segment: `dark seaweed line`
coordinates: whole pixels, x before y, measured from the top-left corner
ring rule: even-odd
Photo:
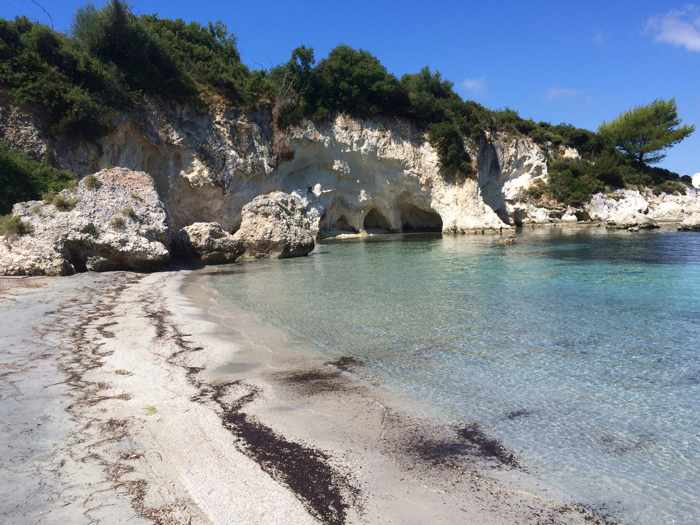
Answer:
[[[167,359],[170,364],[184,368],[188,381],[199,391],[191,399],[202,404],[213,402],[219,412],[223,426],[234,436],[237,448],[253,460],[276,481],[288,487],[309,513],[324,523],[331,525],[344,525],[347,520],[347,512],[352,505],[357,505],[359,498],[359,490],[353,486],[348,476],[339,472],[330,465],[330,458],[325,452],[287,439],[241,410],[260,394],[257,388],[239,381],[213,385],[206,383],[198,378],[201,367],[188,366],[182,362],[181,356],[202,350],[202,347],[192,347],[187,338],[189,334],[183,334],[174,323],[167,321],[171,314],[164,306],[156,306],[154,298],[144,298],[144,313],[154,324],[158,338],[165,338],[169,331],[172,340],[179,349]],[[238,388],[247,392],[231,401],[227,401]]]

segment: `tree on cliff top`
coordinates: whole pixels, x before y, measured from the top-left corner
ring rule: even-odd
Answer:
[[[622,114],[612,121],[604,123],[599,127],[599,132],[602,137],[631,160],[640,164],[650,164],[659,162],[666,156],[663,151],[680,142],[693,133],[694,126],[682,125],[678,116],[675,99],[665,100],[658,99],[647,105],[633,108]]]

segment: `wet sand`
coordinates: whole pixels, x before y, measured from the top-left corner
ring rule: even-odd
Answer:
[[[199,285],[200,273],[173,272],[145,275],[117,272],[41,280],[41,288],[0,283],[0,397],[1,437],[0,521],[4,523],[171,523],[195,524],[410,523],[607,523],[611,521],[539,486],[518,458],[471,421],[457,426],[445,426],[427,416],[431,410],[361,379],[361,363],[348,357],[331,362],[289,350],[285,333],[261,325],[243,311],[219,312],[209,290]]]

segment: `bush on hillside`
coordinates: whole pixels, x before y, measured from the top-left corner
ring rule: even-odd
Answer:
[[[73,25],[73,35],[89,52],[106,64],[113,65],[121,72],[124,80],[131,88],[150,94],[158,95],[166,93],[169,98],[180,100],[194,97],[195,90],[191,79],[178,65],[172,55],[165,50],[158,39],[139,18],[132,14],[125,3],[120,0],[113,0],[100,10],[90,5],[78,10]]]
[[[46,163],[33,160],[15,150],[11,149],[0,143],[0,213],[8,213],[15,202],[39,199],[42,193],[51,191],[56,192],[75,185],[76,178],[72,173],[54,168]]]
[[[51,133],[71,133],[89,137],[102,134],[110,127],[115,108],[122,107],[126,104],[126,95],[111,71],[100,62],[69,39],[40,24],[35,24],[20,16],[14,22],[0,20],[0,88],[5,88],[15,103],[35,111],[46,123]]]
[[[0,217],[0,236],[9,236],[28,235],[34,232],[31,224],[23,221],[18,215],[5,215]]]

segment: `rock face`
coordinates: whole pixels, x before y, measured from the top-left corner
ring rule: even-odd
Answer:
[[[382,118],[363,120],[340,115],[320,125],[306,121],[283,132],[274,132],[270,111],[248,112],[218,104],[205,111],[186,106],[163,107],[151,102],[138,122],[125,116],[111,133],[92,142],[47,135],[33,117],[10,105],[0,92],[0,139],[34,157],[52,157],[61,167],[83,175],[116,165],[151,174],[174,232],[196,222],[219,223],[224,231],[235,231],[241,225],[243,207],[259,195],[280,191],[298,196],[307,209],[312,232],[316,236],[334,233],[440,231],[456,233],[501,231],[525,224],[574,224],[588,218],[606,223],[615,206],[602,206],[600,200],[572,211],[561,204],[535,201],[527,195],[533,186],[547,181],[549,158],[579,158],[576,149],[541,145],[522,135],[503,133],[487,133],[481,142],[464,144],[473,160],[474,176],[456,178],[441,172],[438,156],[423,132],[407,120]],[[622,196],[631,201],[623,206],[635,207],[639,199],[647,201],[646,211],[638,211],[656,222],[679,222],[700,206],[699,194],[694,190],[686,196],[642,194]]]
[[[545,182],[548,174],[546,152],[529,138],[512,136],[504,133],[499,133],[481,144],[479,155],[479,180],[484,200],[498,215],[504,222],[516,224],[523,222],[546,222],[547,211],[534,208],[529,208],[520,204],[520,195],[529,187],[539,181]]]
[[[122,120],[114,131],[93,143],[46,135],[27,117],[0,101],[0,138],[14,147],[51,156],[60,166],[82,176],[104,168],[119,166],[150,173],[167,210],[171,226],[175,231],[195,222],[218,222],[226,231],[235,231],[240,224],[242,207],[258,195],[279,191],[298,194],[314,212],[310,216],[313,228],[322,231],[365,230],[365,218],[370,217],[369,229],[403,230],[441,230],[453,232],[496,230],[508,227],[483,197],[482,188],[489,184],[489,192],[499,192],[486,177],[454,180],[441,174],[437,155],[423,132],[404,119],[360,120],[341,115],[323,125],[306,122],[274,138],[270,112],[247,113],[219,105],[204,113],[188,107],[158,107],[153,104],[140,121]],[[494,151],[517,152],[518,148],[510,148],[504,135]],[[498,165],[518,166],[518,159],[497,161],[488,176],[494,175]],[[479,159],[480,145],[472,143],[469,147],[472,158]],[[277,142],[284,144],[285,155],[278,155]],[[2,115],[6,115],[7,126],[2,126]]]
[[[75,190],[64,190],[50,203],[35,201],[15,204],[12,212],[30,227],[31,233],[6,237],[0,240],[0,275],[65,275],[88,270],[102,271],[111,270],[156,270],[169,261],[167,220],[165,210],[155,190],[151,176],[117,167],[99,172],[90,178],[83,179]]]
[[[181,229],[175,236],[174,244],[179,253],[187,257],[192,257],[200,260],[205,264],[221,264],[233,262],[245,252],[245,246],[243,242],[235,239],[233,235],[225,231],[219,223],[204,223],[198,222]]]
[[[241,226],[234,236],[234,240],[241,243],[245,248],[246,255],[250,257],[264,257],[268,256],[280,258],[294,257],[306,255],[313,250],[315,243],[311,223],[307,215],[305,205],[299,197],[281,192],[275,192],[259,196],[243,207]]]

